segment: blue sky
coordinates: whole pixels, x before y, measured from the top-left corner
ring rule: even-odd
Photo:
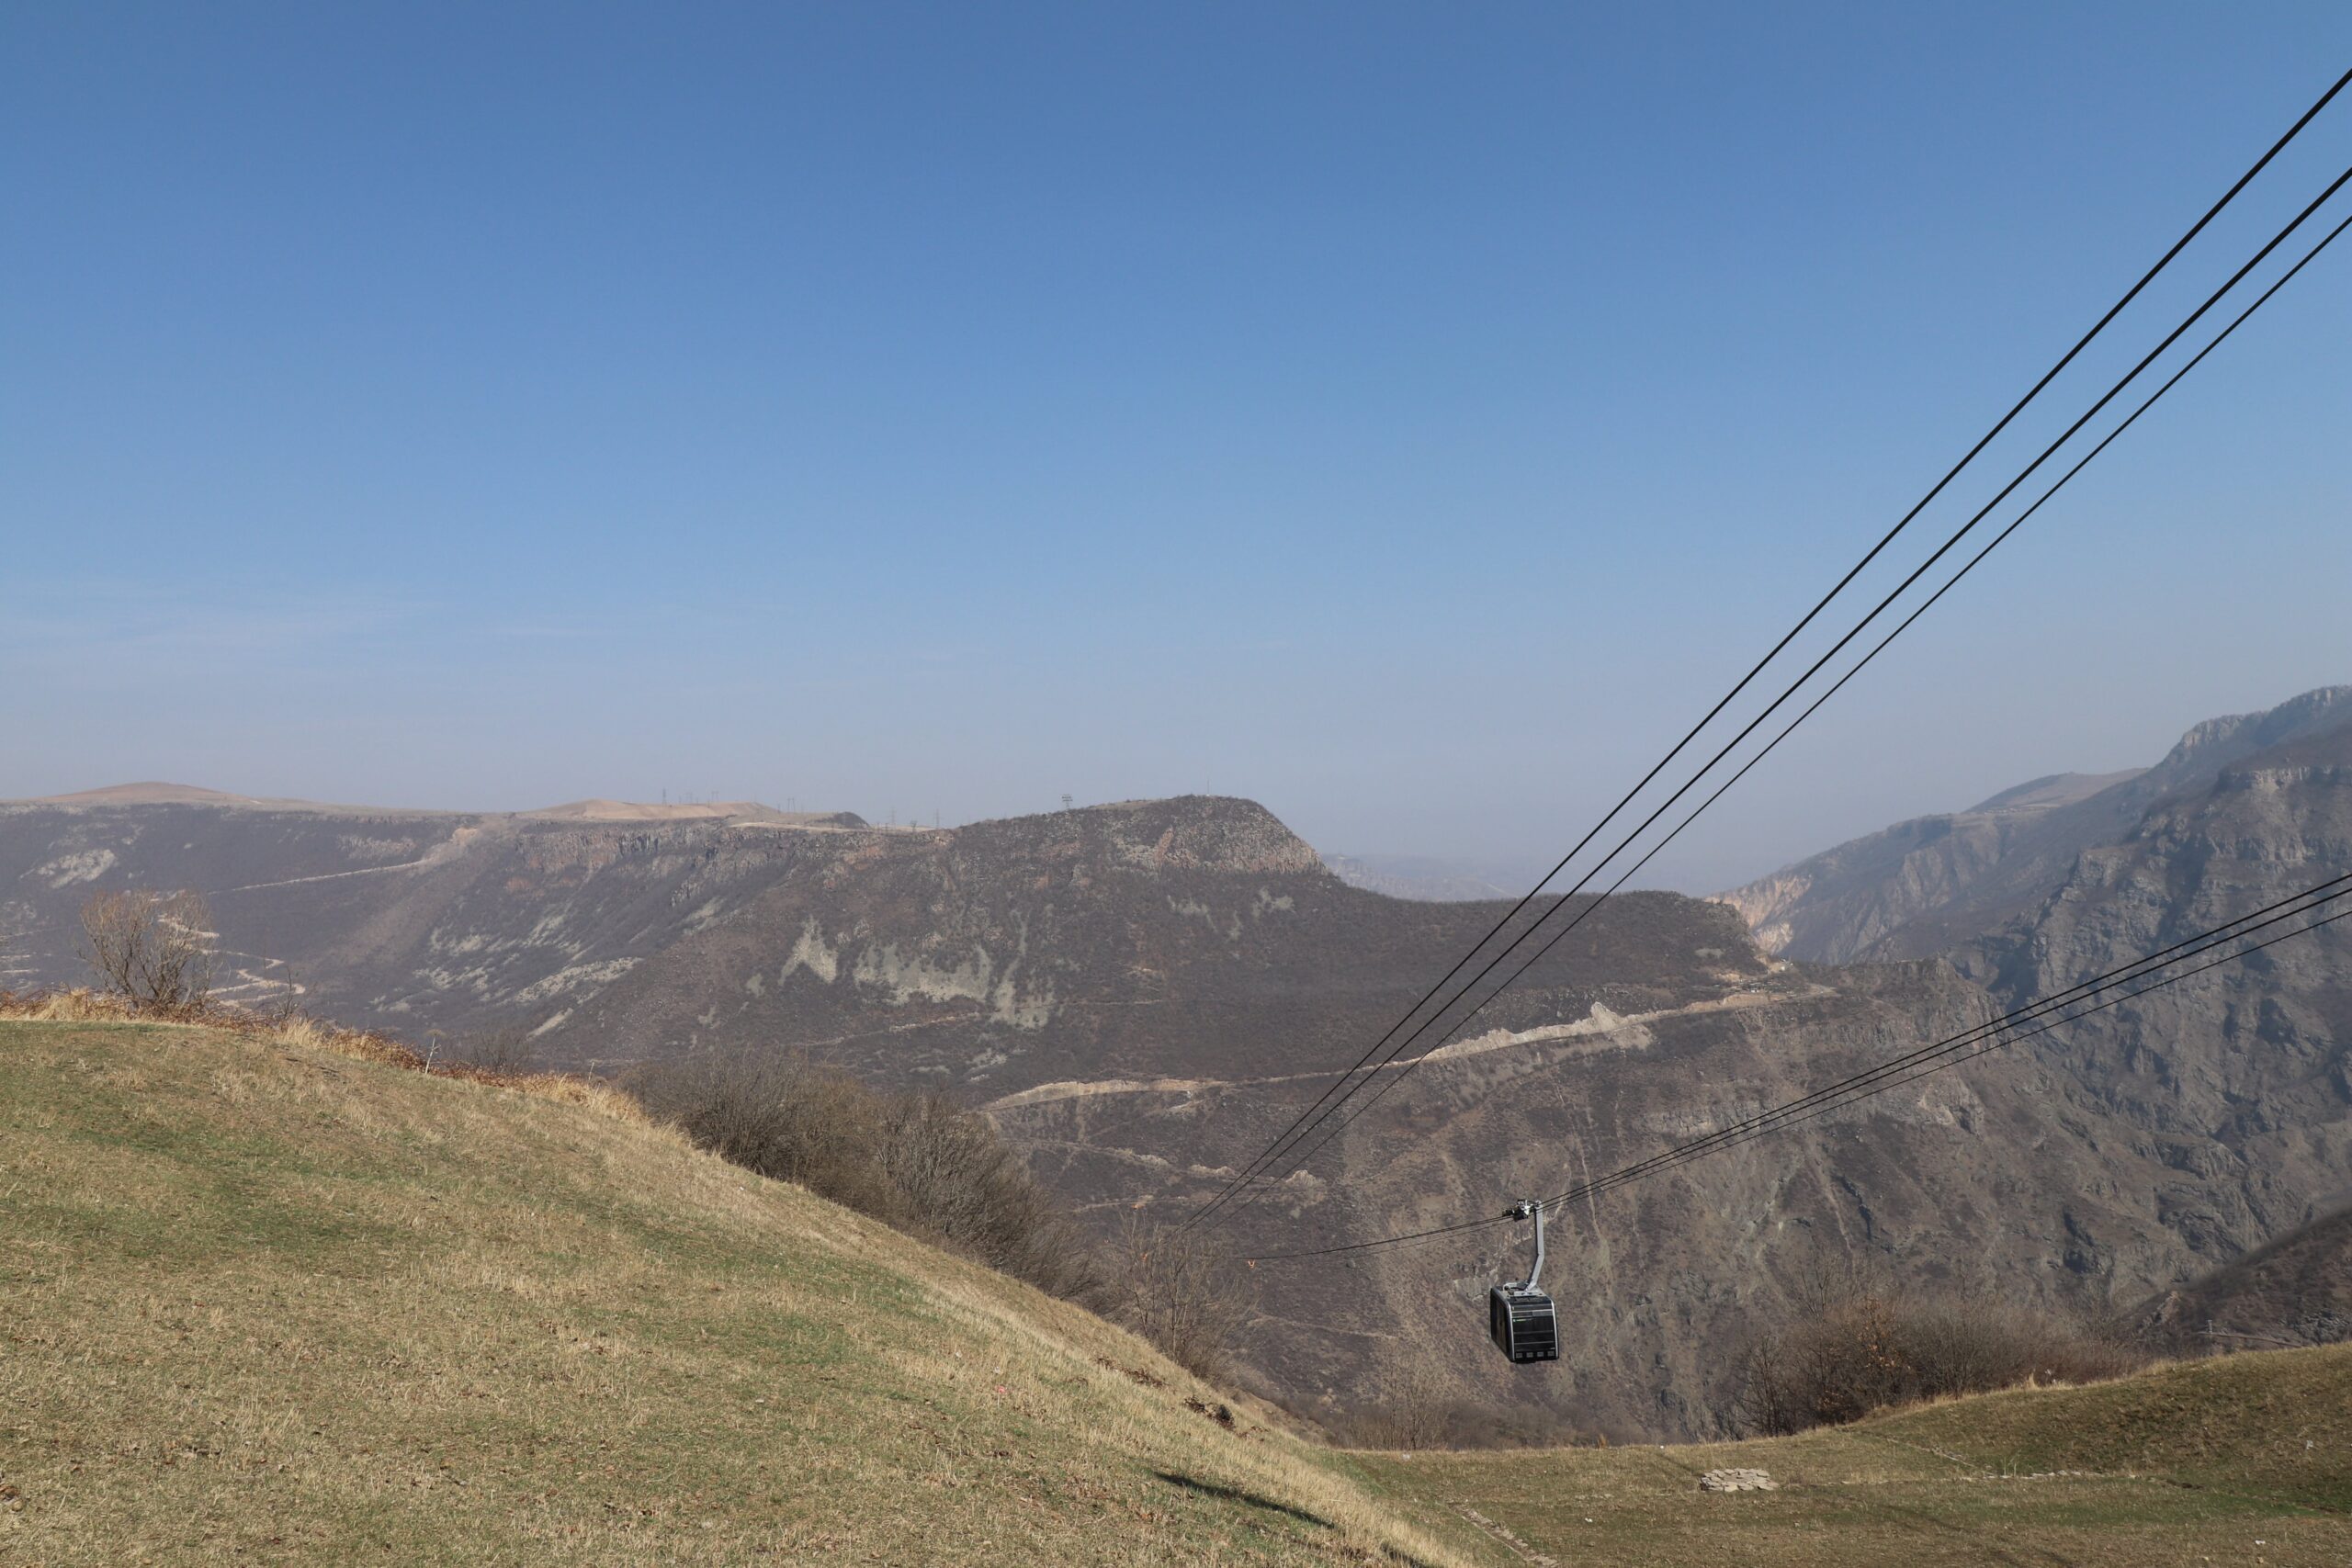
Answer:
[[[1702,7],[1332,6],[17,6],[0,28],[0,265],[1,795],[157,777],[263,794],[495,809],[665,790],[957,820],[1201,788],[1260,798],[1323,848],[1548,863],[2348,63],[2352,10],[2336,5]],[[1897,816],[1957,807],[2031,774],[2151,761],[2188,722],[2349,679],[2351,255],[2331,253],[1734,795],[1645,881],[1721,886]],[[1996,456],[1946,529],[2352,157],[2352,100],[2335,107]]]

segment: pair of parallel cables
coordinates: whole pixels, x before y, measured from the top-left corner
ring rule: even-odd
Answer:
[[[1434,1010],[1421,1015],[1505,931],[1543,897],[1544,890],[1704,732],[1790,646],[2327,106],[2352,79],[2346,71],[1611,810],[1347,1071],[1182,1224],[1190,1228],[1244,1207],[1307,1160],[1384,1097],[1617,890],[2030,518],[2342,233],[2351,218],[2340,221],[2061,477],[1598,896],[1584,901],[1544,942],[1400,1068],[1396,1066],[1412,1047],[1604,872],[2352,180],[2352,167],[2344,171],[1824,654],[1815,660],[1569,888],[1543,908]],[[1351,1103],[1377,1079],[1381,1086],[1361,1103]]]
[[[1913,1083],[1987,1053],[2015,1044],[2352,917],[2352,873],[2346,873],[2006,1013],[1757,1114],[1734,1121],[1699,1137],[1541,1200],[1546,1211],[1585,1201],[1668,1169],[1733,1148]],[[1374,1252],[1509,1223],[1516,1215],[1506,1213],[1356,1243],[1259,1255],[1248,1260],[1255,1264]]]

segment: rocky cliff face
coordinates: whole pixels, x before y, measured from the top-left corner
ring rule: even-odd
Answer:
[[[779,875],[546,1030],[549,1046],[600,1064],[707,1047],[807,1044],[870,1074],[929,1077],[995,1098],[1049,1083],[1143,1076],[1208,1079],[1315,1071],[1354,1055],[1500,912],[1492,905],[1408,903],[1351,887],[1324,870],[1310,849],[1256,805],[1192,796],[975,825],[953,833],[863,837]],[[1532,977],[1534,993],[1566,984],[1581,1006],[1607,998],[1626,1008],[1759,971],[1761,964],[1728,918],[1713,921],[1711,953],[1657,939],[1655,911],[1685,899],[1627,899],[1618,919],[1593,921]]]
[[[2262,752],[2352,726],[2352,686],[2318,689],[2263,713],[2226,716],[2197,725],[2153,768],[2107,775],[2060,774],[2016,787],[1962,813],[1917,818],[1832,849],[1718,897],[1738,910],[1767,950],[1810,962],[1927,956],[1944,952],[2032,908],[2064,878],[2082,852],[2122,840],[2159,803],[2210,788],[2223,770]]]
[[[2203,1276],[2152,1297],[2129,1316],[2132,1326],[2156,1345],[2188,1354],[2333,1343],[2352,1339],[2352,1207],[2316,1219]]]
[[[587,820],[566,816],[403,813],[267,802],[122,804],[103,796],[86,802],[0,804],[0,986],[73,985],[85,976],[76,952],[78,908],[91,892],[107,887],[193,888],[206,894],[215,922],[217,982],[229,999],[254,1004],[291,993],[323,1015],[419,1039],[540,1025],[798,865],[831,858],[880,833],[832,818]]]
[[[2069,1028],[2045,1057],[2069,1079],[2064,1094],[2078,1111],[2125,1124],[2177,1174],[2165,1182],[2169,1224],[2216,1260],[2306,1221],[2314,1210],[2352,1194],[2352,944],[2339,924]],[[1955,950],[1958,964],[2007,1003],[2046,993],[2352,869],[2352,728],[2341,728],[2266,750],[2221,769],[2207,788],[2177,795],[2149,812],[2124,841],[2086,851],[2041,903]]]

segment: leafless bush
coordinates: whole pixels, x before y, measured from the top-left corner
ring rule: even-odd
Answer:
[[[520,1029],[506,1029],[468,1038],[447,1054],[447,1060],[487,1075],[501,1077],[519,1077],[534,1072],[537,1064],[537,1050],[527,1032]]]
[[[1103,1284],[1070,1224],[987,1119],[935,1093],[882,1094],[839,1072],[776,1053],[696,1055],[639,1070],[630,1086],[654,1115],[675,1122],[699,1144],[750,1169],[789,1181],[1067,1298],[1093,1303],[1102,1297]]]
[[[1374,1398],[1326,1418],[1325,1425],[1343,1447],[1412,1450],[1576,1447],[1607,1443],[1607,1436],[1593,1427],[1581,1427],[1557,1412],[1535,1401],[1496,1402],[1469,1395],[1435,1361],[1418,1359],[1405,1362],[1396,1377]]]
[[[1112,1283],[1120,1297],[1113,1314],[1194,1374],[1216,1381],[1225,1375],[1231,1348],[1250,1310],[1250,1295],[1233,1256],[1218,1243],[1199,1234],[1148,1224],[1131,1216],[1115,1247]]]
[[[989,1121],[935,1092],[921,1091],[890,1097],[884,1101],[879,1155],[882,1170],[919,1225],[957,1249],[1061,1297],[1099,1304],[1104,1285],[1074,1226]]]
[[[203,1009],[210,992],[209,913],[202,896],[189,889],[161,896],[147,890],[95,893],[82,908],[82,953],[107,990],[139,1006],[162,1009]]]
[[[647,1067],[633,1077],[630,1087],[654,1116],[674,1122],[697,1143],[733,1163],[777,1179],[790,1181],[898,1227],[906,1225],[910,1214],[878,1163],[883,1108],[878,1096],[845,1076],[780,1054],[697,1055]]]
[[[252,1010],[254,1016],[272,1025],[286,1025],[305,1015],[302,998],[305,989],[290,974],[263,1004]]]
[[[1332,1424],[1344,1441],[1355,1447],[1404,1450],[1424,1450],[1449,1446],[1454,1400],[1436,1369],[1424,1361],[1411,1361],[1403,1368],[1398,1382],[1379,1399],[1348,1414]]]
[[[1857,1419],[1878,1409],[1933,1398],[1994,1390],[2034,1382],[2084,1383],[2124,1375],[2147,1364],[2146,1352],[2090,1329],[2039,1312],[1988,1301],[1913,1297],[1879,1288],[1852,1286],[1804,1303],[1793,1325],[1753,1339],[1740,1351],[1719,1416],[1737,1434],[1777,1436]]]

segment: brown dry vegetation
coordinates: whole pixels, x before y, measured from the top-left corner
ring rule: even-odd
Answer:
[[[1790,1325],[1752,1338],[1738,1354],[1720,1418],[1733,1435],[1786,1436],[1925,1401],[2027,1385],[2081,1384],[2118,1378],[2146,1368],[2154,1357],[2118,1336],[1989,1297],[1923,1296],[1848,1280],[1815,1292]]]
[[[579,1106],[603,1115],[642,1123],[651,1120],[637,1100],[613,1084],[576,1075],[531,1071],[497,1071],[461,1058],[434,1062],[401,1042],[378,1032],[343,1028],[286,1009],[256,1013],[203,999],[175,1004],[145,1003],[120,995],[76,988],[31,992],[0,991],[0,1021],[81,1023],[136,1023],[205,1030],[238,1036],[259,1043],[328,1053],[401,1070],[510,1089],[528,1096]]]
[[[1232,1250],[1216,1236],[1129,1218],[1114,1250],[1109,1269],[1108,1314],[1152,1342],[1175,1361],[1202,1378],[1222,1382],[1230,1379],[1230,1349],[1253,1306]]]
[[[210,912],[201,894],[189,889],[167,894],[135,889],[93,893],[81,910],[81,953],[108,992],[138,1004],[164,1007],[203,1007],[211,987]]]
[[[1596,1441],[1596,1434],[1535,1402],[1514,1404],[1459,1396],[1446,1381],[1421,1368],[1408,1371],[1389,1396],[1326,1420],[1335,1440],[1350,1448],[1408,1450],[1564,1447]],[[1473,1342],[1471,1348],[1485,1351],[1482,1342]]]
[[[783,1052],[699,1054],[645,1067],[631,1075],[628,1085],[654,1117],[682,1129],[699,1145],[751,1170],[787,1181],[1092,1310],[1138,1333],[1197,1377],[1225,1381],[1229,1349],[1250,1311],[1250,1297],[1229,1249],[1206,1236],[1131,1220],[1107,1252],[1090,1244],[988,1118],[930,1090],[880,1092],[841,1072]]]
[[[692,1055],[639,1069],[628,1085],[651,1114],[682,1129],[698,1145],[750,1170],[797,1185],[908,1233],[955,1250],[1063,1298],[1098,1306],[1106,1304],[1104,1281],[1074,1226],[986,1118],[931,1091],[883,1092],[840,1072],[781,1052]]]
[[[413,1053],[304,1023],[220,1028],[130,1021],[89,998],[51,998],[0,1024],[0,1559],[34,1563],[388,1562],[437,1563],[1469,1563],[1488,1559],[1431,1540],[1370,1499],[1338,1459],[1302,1443],[1079,1308],[698,1150],[619,1097],[567,1103],[577,1084],[417,1070]]]

